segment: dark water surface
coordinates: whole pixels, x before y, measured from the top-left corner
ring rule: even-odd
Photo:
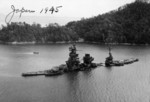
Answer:
[[[69,54],[68,48],[71,44],[51,44],[49,45],[0,45],[0,102],[149,102],[150,100],[150,46],[114,46],[112,52],[115,59],[138,58],[141,60],[139,62],[128,65],[121,67],[115,67],[109,68],[103,67],[99,67],[96,69],[90,71],[86,71],[70,73],[61,75],[62,76],[48,77],[41,76],[35,77],[29,77],[27,78],[21,77],[21,73],[25,72],[42,70],[49,69],[53,66],[65,63],[68,58],[68,52]],[[81,59],[85,53],[89,53],[95,58],[94,62],[103,62],[108,55],[108,50],[105,45],[89,44],[77,44],[78,52]],[[38,51],[40,54],[33,54],[34,51]]]

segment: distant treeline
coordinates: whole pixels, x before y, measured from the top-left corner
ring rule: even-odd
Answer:
[[[18,22],[12,22],[11,24],[7,24],[7,26],[3,26],[1,30],[0,31],[0,41],[3,42],[32,42],[34,41],[38,43],[42,43],[55,42],[59,42],[63,41],[67,42],[70,41],[74,41],[78,40],[78,36],[75,32],[68,28],[64,26],[60,26],[56,23],[54,24],[50,24],[46,27],[41,27],[41,25],[39,24],[34,24],[30,25],[24,22],[22,23],[23,22],[16,23]]]
[[[121,7],[120,7],[116,10],[100,15],[90,18],[86,19],[84,18],[79,21],[74,21],[70,22],[64,26],[60,26],[57,24],[50,24],[46,27],[41,27],[40,24],[34,24],[30,25],[24,22],[25,23],[12,23],[2,27],[0,31],[0,41],[5,42],[11,42],[15,41],[20,42],[30,42],[32,41],[45,43],[48,42],[69,41],[78,41],[79,37],[89,42],[112,43],[121,43],[142,44],[150,44],[150,5],[148,1],[149,0],[137,0],[131,4],[127,4]]]

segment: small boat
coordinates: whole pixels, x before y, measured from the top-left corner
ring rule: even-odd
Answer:
[[[33,54],[39,54],[39,52],[33,52]]]

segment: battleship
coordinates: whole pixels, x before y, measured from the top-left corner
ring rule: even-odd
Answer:
[[[32,72],[22,73],[23,78],[24,77],[31,76],[40,76],[38,75],[52,76],[61,75],[65,73],[77,71],[83,71],[92,69],[96,68],[100,66],[104,66],[108,67],[113,66],[122,66],[126,64],[130,64],[139,60],[134,58],[122,60],[113,60],[113,57],[111,53],[111,49],[109,49],[109,56],[106,58],[105,63],[93,63],[94,59],[90,54],[85,54],[84,58],[83,56],[83,60],[82,64],[81,61],[79,59],[79,55],[77,53],[77,49],[75,44],[74,44],[69,48],[70,54],[69,52],[69,57],[65,64],[62,64],[58,66],[56,66],[48,70],[40,71]]]

